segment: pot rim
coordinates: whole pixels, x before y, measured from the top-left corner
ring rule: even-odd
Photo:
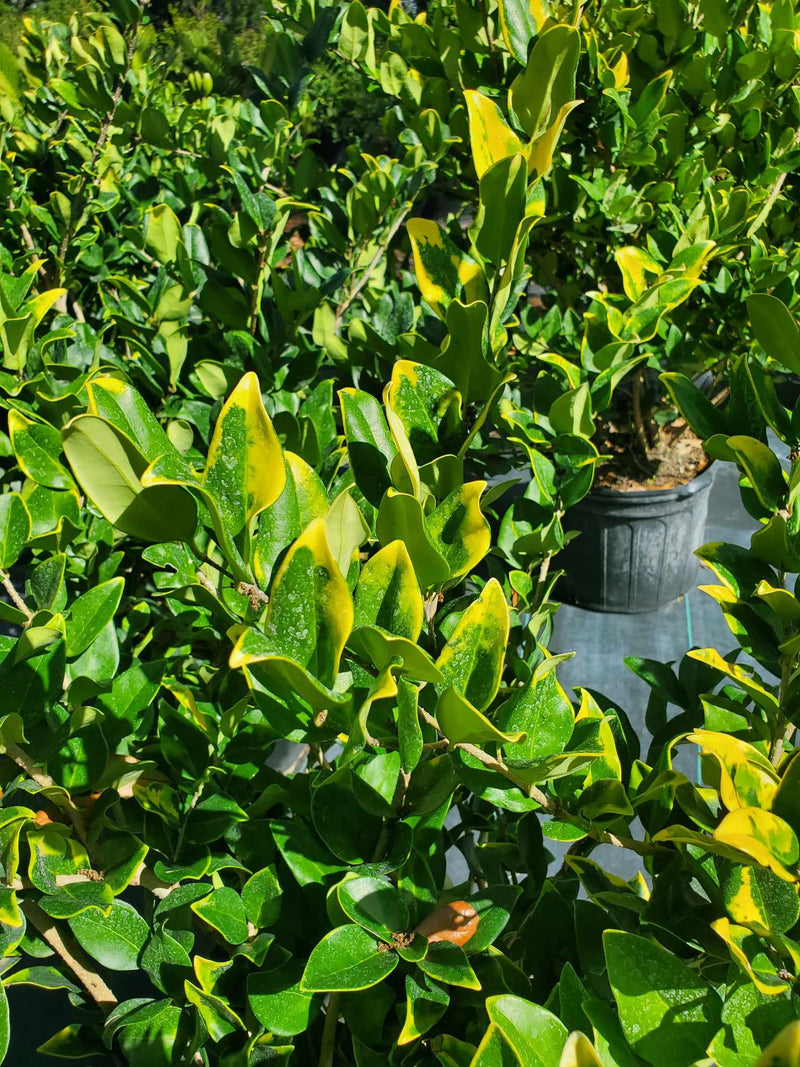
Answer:
[[[632,504],[646,503],[651,501],[677,499],[692,496],[709,486],[713,480],[716,469],[716,461],[713,457],[709,464],[688,482],[671,488],[623,490],[601,487],[592,490],[584,500],[592,498],[617,502],[628,501]]]

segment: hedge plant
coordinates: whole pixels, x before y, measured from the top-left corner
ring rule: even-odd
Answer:
[[[563,200],[570,164],[585,183],[608,178],[577,165],[597,120],[659,146],[670,79],[662,75],[651,128],[628,105],[623,57],[662,59],[641,9],[437,3],[426,16],[394,6],[271,4],[263,67],[251,66],[245,92],[224,96],[208,71],[165,68],[146,7],[118,0],[68,26],[30,20],[15,55],[2,53],[1,402],[8,418],[0,443],[0,1052],[24,1026],[25,985],[70,1002],[73,1022],[45,1038],[41,1051],[54,1057],[131,1065],[393,1064],[446,1067],[759,1067],[798,1063],[800,773],[796,750],[799,424],[774,382],[800,372],[800,335],[789,306],[794,282],[787,232],[763,228],[785,184],[747,158],[749,259],[742,252],[740,215],[720,229],[719,202],[693,188],[671,224],[693,220],[682,244],[653,226],[652,248],[630,243],[588,255],[581,241],[607,225]],[[629,660],[650,686],[646,742],[592,678],[570,695],[557,680],[567,653],[549,650],[563,517],[590,489],[601,457],[594,420],[724,288],[707,287],[710,264],[731,274],[730,320],[742,324],[728,372],[731,396],[714,405],[692,379],[694,366],[656,361],[664,389],[718,462],[737,465],[744,506],[754,519],[750,548],[714,543],[698,550],[738,647],[690,650],[679,665]],[[334,167],[305,139],[314,107],[310,87],[319,64],[344,62],[385,107],[386,152],[359,152],[354,144]],[[742,58],[734,35],[716,7],[703,5],[700,44],[682,9],[652,16],[682,54],[682,78]],[[545,248],[568,248],[559,269],[598,278],[595,294],[571,306],[537,308],[529,293]],[[791,30],[789,8],[730,13],[730,26]],[[653,155],[616,142],[632,173],[649,188]],[[792,47],[768,43],[771,72],[790,86]],[[625,268],[623,295],[601,281],[612,258]]]

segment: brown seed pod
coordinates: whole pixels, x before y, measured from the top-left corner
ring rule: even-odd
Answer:
[[[417,926],[416,931],[426,937],[429,943],[447,941],[462,946],[470,940],[477,930],[479,922],[478,912],[466,901],[454,901],[438,907]]]

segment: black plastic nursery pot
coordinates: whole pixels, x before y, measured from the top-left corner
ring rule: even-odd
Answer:
[[[567,512],[564,528],[579,531],[580,535],[569,543],[558,559],[558,566],[566,571],[557,592],[564,601],[596,611],[630,613],[648,612],[667,605],[695,586],[698,563],[692,552],[704,543],[704,533],[715,466],[711,464],[688,484],[670,489],[623,491],[602,488],[595,490]]]

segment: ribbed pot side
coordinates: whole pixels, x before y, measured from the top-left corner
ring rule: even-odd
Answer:
[[[565,529],[581,532],[558,557],[558,567],[566,572],[557,589],[557,596],[567,602],[596,611],[630,613],[651,611],[667,605],[690,590],[696,584],[698,563],[692,552],[703,544],[709,498],[716,466],[712,464],[688,484],[672,489],[630,491],[597,489],[566,512]]]

